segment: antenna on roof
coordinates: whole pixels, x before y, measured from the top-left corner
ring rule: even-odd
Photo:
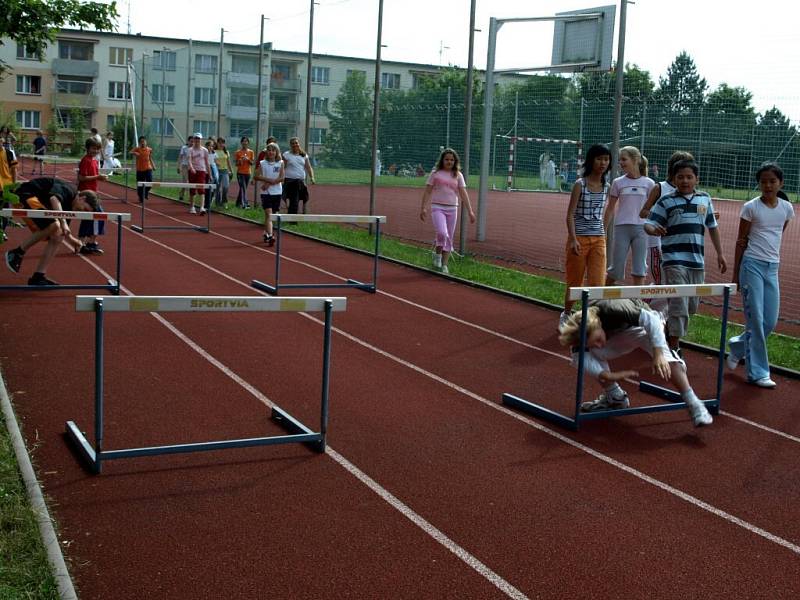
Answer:
[[[131,35],[131,6],[132,0],[128,0],[127,5],[128,10],[127,13],[127,35]]]

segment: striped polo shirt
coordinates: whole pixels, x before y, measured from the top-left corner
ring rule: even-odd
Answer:
[[[578,182],[581,186],[581,195],[576,205],[574,213],[575,232],[577,236],[605,236],[603,220],[604,211],[607,200],[610,187],[608,183],[604,183],[602,191],[598,192],[594,192],[590,190],[583,179],[579,179]]]
[[[695,269],[704,269],[704,242],[705,228],[714,229],[717,225],[710,196],[704,192],[696,192],[688,198],[676,191],[660,198],[653,207],[647,220],[649,225],[665,227],[667,233],[662,238],[662,266],[682,266]]]

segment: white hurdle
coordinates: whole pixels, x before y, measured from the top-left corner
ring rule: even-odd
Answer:
[[[640,381],[639,386],[640,391],[665,399],[669,403],[593,412],[581,412],[585,375],[584,371],[587,333],[586,329],[587,313],[590,300],[617,299],[640,299],[723,296],[721,329],[717,360],[716,397],[702,401],[713,415],[719,413],[721,400],[730,295],[738,291],[736,284],[693,284],[570,288],[570,300],[581,300],[581,324],[578,348],[578,372],[575,396],[575,409],[572,417],[509,393],[503,393],[502,403],[564,427],[577,431],[582,421],[608,418],[618,416],[684,409],[686,405],[677,392],[646,381]]]
[[[116,221],[117,225],[116,274],[116,279],[110,279],[107,284],[62,284],[38,286],[24,285],[10,285],[0,286],[0,289],[20,289],[36,291],[59,289],[105,289],[118,296],[120,288],[123,222],[132,220],[129,213],[78,211],[59,211],[35,209],[18,209],[12,208],[0,210],[0,216],[10,218],[37,219],[57,219],[107,221]]]
[[[95,363],[94,444],[90,443],[75,421],[66,421],[66,436],[73,444],[80,458],[86,462],[93,473],[100,474],[103,460],[171,454],[289,443],[305,443],[318,452],[325,452],[328,420],[332,313],[346,310],[346,297],[287,297],[281,298],[257,296],[132,296],[112,297],[76,296],[76,312],[95,312]],[[104,316],[105,312],[218,312],[325,312],[324,329],[321,406],[319,431],[315,431],[278,406],[271,406],[271,417],[288,431],[288,435],[270,436],[111,450],[104,450]]]
[[[136,188],[156,188],[160,187],[165,188],[190,189],[202,189],[203,191],[216,189],[216,184],[207,184],[175,182],[161,182],[139,181]],[[193,230],[205,233],[209,233],[211,229],[211,206],[206,212],[207,222],[205,227],[192,225],[188,226],[179,225],[177,226],[149,226],[149,229]],[[132,225],[131,229],[140,233],[144,233],[145,229],[145,203],[143,198],[140,203],[141,213],[139,225]],[[205,197],[203,194],[202,201],[204,207]]]
[[[378,264],[380,251],[380,227],[382,223],[386,223],[386,216],[356,215],[330,215],[308,214],[272,214],[270,219],[276,226],[275,279],[274,285],[270,285],[259,280],[252,280],[251,285],[255,288],[275,295],[279,293],[280,288],[357,288],[373,293],[377,291]],[[373,256],[373,270],[371,282],[363,282],[349,278],[345,284],[325,283],[295,284],[280,284],[280,262],[282,243],[282,223],[295,223],[306,222],[335,223],[367,223],[375,225],[375,243]]]

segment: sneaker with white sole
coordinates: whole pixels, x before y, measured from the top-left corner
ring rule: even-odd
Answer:
[[[748,382],[759,387],[767,389],[773,389],[777,386],[776,382],[772,380],[769,376],[758,379]]]
[[[196,214],[196,210],[194,205],[192,205],[189,210],[189,214]]]
[[[438,268],[442,268],[442,258],[441,254],[434,252],[433,251],[432,256],[433,266],[438,269]]]
[[[726,365],[728,369],[732,371],[736,370],[740,362],[741,358],[737,356],[731,351],[727,356],[726,361]]]
[[[687,407],[692,418],[693,423],[695,427],[699,427],[709,425],[713,423],[713,418],[707,409],[704,403],[698,399],[695,398],[691,400],[686,400]]]
[[[628,408],[630,404],[628,394],[624,392],[622,396],[617,398],[603,391],[595,400],[581,403],[581,411],[586,412],[590,412]]]
[[[447,265],[443,265],[441,268],[441,273],[445,274],[449,274],[449,270]]]

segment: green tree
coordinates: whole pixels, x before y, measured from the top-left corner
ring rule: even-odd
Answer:
[[[352,71],[348,76],[328,113],[329,126],[322,158],[330,166],[357,168],[368,168],[371,160],[372,102],[372,94],[366,82],[366,75],[362,72]]]
[[[87,116],[83,109],[76,107],[72,107],[69,111],[70,128],[72,145],[71,143],[70,154],[73,156],[79,156],[84,150],[84,145],[86,140],[87,120]]]
[[[80,0],[0,0],[0,14],[5,15],[0,21],[0,40],[9,39],[30,49],[37,55],[43,57],[47,44],[55,42],[57,33],[62,27],[70,25],[77,28],[92,28],[102,31],[112,31],[118,14],[115,0],[109,3],[87,2]],[[0,79],[8,70],[7,64],[0,59]]]

